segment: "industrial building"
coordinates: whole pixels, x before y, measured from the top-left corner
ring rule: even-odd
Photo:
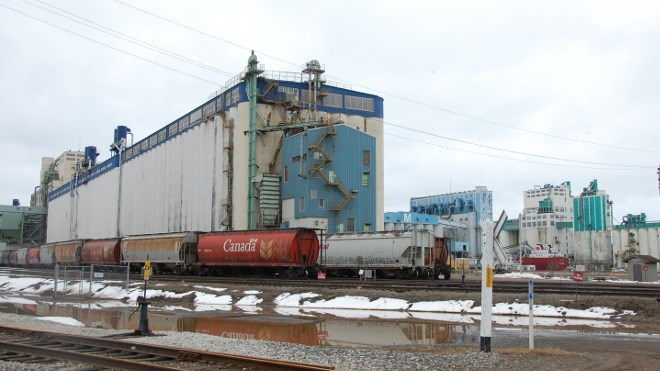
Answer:
[[[607,269],[613,266],[611,202],[606,192],[598,189],[598,182],[594,179],[577,198],[573,196],[570,182],[564,182],[557,186],[548,183],[523,192],[523,210],[517,219],[506,220],[499,237],[499,245],[511,254],[517,254],[521,244],[540,245],[551,253],[571,257],[573,264],[585,264],[591,269]],[[463,227],[462,233],[450,232],[462,229],[451,226],[444,234],[451,237],[451,251],[458,256],[480,257],[480,234],[478,222],[481,218],[492,219],[492,193],[485,187],[476,187],[474,191],[462,192],[431,196],[410,198],[411,213],[389,213],[385,215],[386,229],[411,229],[426,226],[430,229],[439,228],[442,222],[453,222]],[[630,231],[630,233],[644,236],[644,244],[650,248],[640,251],[652,255],[657,252],[658,240],[651,227],[638,231]],[[628,236],[615,236],[614,241],[627,241]],[[615,251],[626,250],[624,242],[617,242],[622,247],[616,247]],[[627,229],[620,228],[620,235]]]
[[[612,227],[612,203],[609,199],[609,195],[603,190],[599,190],[597,180],[593,180],[573,202],[574,224],[574,262],[578,264],[585,264],[594,269],[608,269],[612,267],[613,261],[613,249],[611,237]]]
[[[410,203],[410,211],[414,213],[419,213],[439,216],[441,219],[467,226],[466,230],[467,232],[463,239],[455,241],[455,246],[460,246],[460,252],[464,247],[471,257],[481,256],[481,236],[479,222],[482,218],[493,220],[492,193],[484,186],[476,186],[474,191],[468,191],[411,198]]]
[[[564,182],[557,186],[550,184],[535,187],[524,192],[524,211],[519,215],[517,231],[513,224],[505,226],[504,231],[505,238],[509,241],[514,241],[517,233],[517,243],[527,243],[532,246],[539,245],[550,249],[552,253],[565,255],[571,258],[572,264],[583,264],[592,269],[607,269],[612,267],[613,260],[611,236],[612,228],[612,203],[609,199],[609,195],[603,190],[599,190],[597,180],[593,180],[577,197],[572,196],[571,182]]]
[[[635,255],[650,256],[656,259],[660,257],[660,222],[650,222],[646,220],[646,215],[643,213],[639,215],[628,214],[623,218],[623,222],[619,225],[614,226],[612,233],[612,239],[615,262],[615,266],[621,268],[630,257]],[[657,271],[657,262],[652,263]]]
[[[366,232],[374,231],[377,225],[376,210],[376,167],[372,157],[376,154],[376,140],[373,136],[345,125],[330,125],[314,128],[294,134],[284,139],[282,154],[283,171],[282,188],[282,220],[289,226],[295,227],[302,226],[318,228],[340,233],[361,231]]]
[[[16,248],[26,245],[37,245],[43,243],[45,239],[46,229],[46,216],[47,210],[43,207],[28,207],[20,206],[19,200],[14,200],[13,205],[0,205],[0,242],[5,246]]]
[[[454,222],[443,219],[439,216],[413,212],[387,212],[384,217],[385,219],[385,231],[392,231],[415,230],[430,230],[435,236],[446,238],[446,242],[449,246],[449,250],[456,257],[470,257],[468,248],[469,244],[469,235],[475,231],[469,229],[468,224]]]
[[[383,230],[383,98],[328,82],[323,78],[324,68],[317,60],[307,63],[300,72],[266,72],[255,55],[251,55],[246,70],[231,80],[209,100],[134,144],[131,130],[125,126],[117,127],[111,146],[113,156],[97,165],[95,147],[86,147],[85,160],[71,181],[52,191],[48,197],[48,242],[85,238],[103,238],[166,232],[238,230],[287,226],[326,227],[329,233],[354,230]]]
[[[43,157],[41,166],[39,186],[35,187],[35,190],[31,197],[30,206],[37,207],[47,207],[48,193],[72,180],[84,158],[84,153],[80,151],[65,151],[55,159],[51,157]]]
[[[533,246],[537,244],[550,247],[554,253],[573,254],[573,199],[570,182],[564,182],[558,186],[546,184],[524,192],[523,203],[524,208],[519,218],[519,241],[528,243]]]

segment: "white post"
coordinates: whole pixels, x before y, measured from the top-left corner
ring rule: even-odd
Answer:
[[[481,315],[480,338],[480,352],[491,352],[492,314],[492,297],[493,275],[493,222],[485,219],[479,222],[482,233],[482,258],[481,262],[482,272],[481,299]]]
[[[534,284],[533,280],[529,280],[528,292],[529,294],[529,349],[534,350],[534,325],[533,302],[533,292]]]

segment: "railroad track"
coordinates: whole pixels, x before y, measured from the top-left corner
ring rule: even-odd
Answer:
[[[288,287],[323,288],[349,289],[353,288],[387,290],[398,291],[439,290],[472,292],[481,290],[481,284],[480,279],[469,277],[463,286],[459,276],[455,276],[450,280],[433,280],[429,279],[401,280],[386,279],[363,281],[353,278],[333,278],[325,280],[305,279],[290,279],[282,278],[206,276],[190,276],[154,275],[151,282],[180,282],[180,281],[226,285],[240,285]],[[562,280],[550,280],[534,279],[536,293],[578,293],[586,295],[643,296],[660,298],[660,285],[653,285],[628,282],[603,282],[599,281],[577,282],[568,279]],[[493,288],[494,292],[526,292],[528,288],[528,280],[521,279],[495,278]],[[23,273],[47,275],[53,272],[46,270],[27,270]],[[130,280],[141,281],[141,275],[132,275]]]
[[[202,370],[206,369],[241,370],[333,370],[334,367],[306,364],[252,357],[142,344],[120,340],[116,338],[97,338],[42,331],[27,330],[10,327],[0,327],[0,361],[28,362],[32,364],[47,363],[57,360],[81,364],[94,365],[102,369],[135,370],[176,370],[189,369]]]
[[[299,279],[295,280],[279,278],[268,279],[247,277],[243,278],[215,277],[202,277],[190,276],[185,278],[185,282],[205,283],[227,285],[235,284],[240,285],[290,287],[303,287],[312,289],[316,287],[327,289],[331,288],[342,289],[360,288],[365,289],[400,291],[414,291],[437,290],[473,292],[481,290],[481,281],[477,279],[466,280],[465,285],[459,280],[388,280],[362,281],[355,279],[303,280]],[[660,298],[660,285],[654,285],[631,283],[597,282],[576,282],[569,280],[546,280],[534,279],[534,292],[539,293],[578,293],[588,295],[643,296]],[[493,286],[494,292],[528,292],[528,280],[514,279],[495,279]],[[163,276],[155,276],[152,281],[159,282],[172,282],[181,281],[181,277]]]

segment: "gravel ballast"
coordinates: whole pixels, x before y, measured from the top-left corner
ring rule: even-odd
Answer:
[[[326,346],[316,347],[268,341],[231,339],[189,332],[158,332],[157,336],[132,338],[131,341],[182,348],[198,349],[214,352],[270,358],[304,363],[335,366],[337,370],[429,370],[452,369],[512,369],[519,368],[543,370],[551,370],[567,368],[599,368],[607,361],[606,350],[618,348],[619,342],[642,352],[647,347],[651,358],[638,357],[642,368],[660,366],[660,361],[654,360],[654,350],[660,343],[657,335],[626,335],[625,339],[608,338],[592,339],[598,343],[597,348],[603,350],[600,355],[590,350],[582,350],[579,345],[589,345],[589,341],[585,341],[587,333],[576,337],[572,332],[550,332],[538,335],[538,350],[532,352],[526,349],[527,335],[525,331],[505,331],[493,332],[493,353],[479,352],[478,345],[452,346],[352,347]],[[0,313],[0,323],[7,326],[100,337],[127,332],[125,331],[68,326],[57,323],[36,320],[32,317],[13,314]],[[53,363],[39,366],[4,362],[0,364],[0,369],[23,370],[50,370],[73,369],[78,367],[60,363]],[[554,348],[553,344],[569,345],[573,350],[569,351]]]

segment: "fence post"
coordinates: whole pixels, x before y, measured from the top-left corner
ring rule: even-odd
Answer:
[[[55,263],[54,285],[54,294],[56,294],[58,289],[58,284],[59,268],[59,264],[57,263]]]
[[[68,283],[68,271],[66,266],[62,269],[64,269],[63,276],[64,276],[62,286],[63,284],[63,294],[67,293],[66,292],[66,288]]]
[[[90,266],[90,277],[89,292],[90,297],[92,294],[92,289],[94,274],[94,266],[93,262]]]
[[[127,290],[129,289],[130,277],[130,262],[127,262],[126,267],[126,285],[125,289]]]

